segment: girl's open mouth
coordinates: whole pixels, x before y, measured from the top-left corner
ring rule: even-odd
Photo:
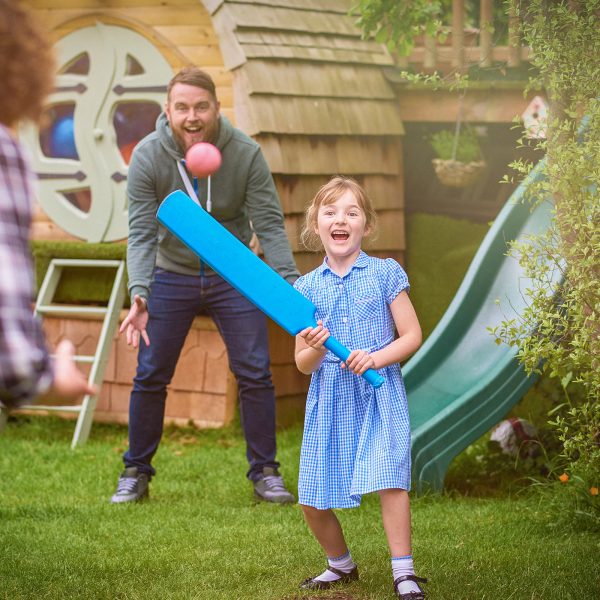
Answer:
[[[343,241],[349,238],[349,233],[344,231],[336,230],[331,233],[331,236],[334,240],[339,241]]]

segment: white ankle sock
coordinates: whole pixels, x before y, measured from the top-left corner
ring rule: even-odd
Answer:
[[[333,558],[328,557],[328,565],[346,573],[350,572],[356,566],[352,559],[349,550],[345,554],[339,557]],[[341,578],[336,574],[326,569],[323,573],[315,578],[321,581],[333,582]]]
[[[392,557],[391,561],[394,580],[401,576],[410,575],[414,575],[413,559],[411,554],[406,556],[396,557]],[[419,592],[419,586],[413,581],[408,580],[400,583],[397,590],[402,594],[407,594],[411,592]]]

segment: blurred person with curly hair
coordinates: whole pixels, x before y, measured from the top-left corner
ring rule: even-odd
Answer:
[[[34,286],[32,260],[29,244],[34,178],[23,149],[16,137],[15,130],[18,123],[23,120],[39,121],[44,102],[54,83],[55,63],[50,39],[26,8],[18,0],[0,0],[0,78],[3,88],[0,97],[0,407],[17,407],[45,393],[66,397],[75,397],[95,392],[73,361],[74,348],[71,342],[64,340],[57,346],[54,359],[50,357],[40,323],[34,318],[31,308]]]

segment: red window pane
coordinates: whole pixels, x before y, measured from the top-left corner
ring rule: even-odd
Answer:
[[[113,125],[116,133],[118,149],[126,164],[129,164],[132,152],[135,145],[144,137],[155,129],[155,122],[161,111],[160,105],[154,102],[136,101],[119,103],[116,107],[113,116]]]

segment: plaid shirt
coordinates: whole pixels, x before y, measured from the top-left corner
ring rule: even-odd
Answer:
[[[13,138],[7,128],[0,124],[0,403],[10,407],[25,403],[47,390],[52,381],[52,367],[40,324],[33,316],[31,308],[33,293],[33,272],[29,241],[29,232],[31,220],[32,174],[20,146]]]

